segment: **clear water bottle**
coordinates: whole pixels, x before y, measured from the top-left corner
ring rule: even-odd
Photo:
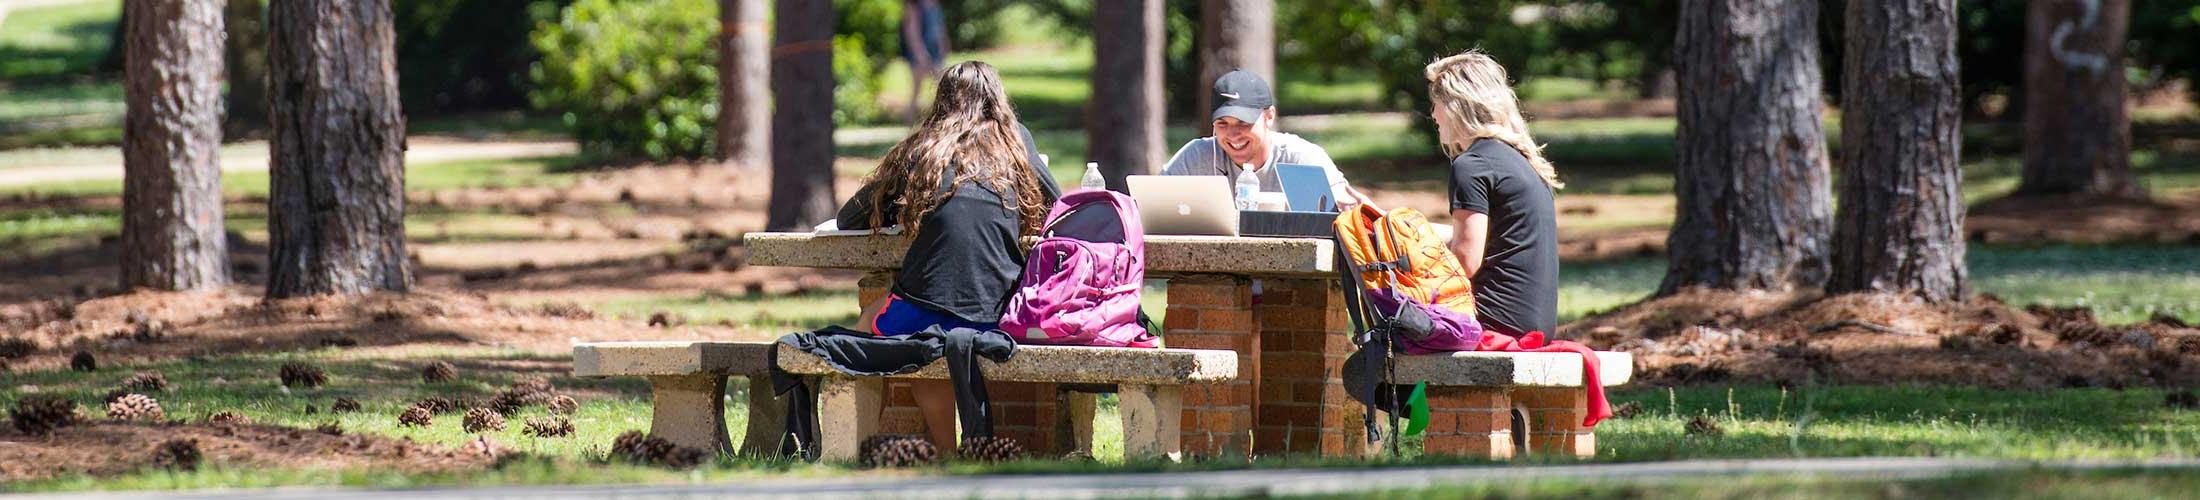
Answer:
[[[1253,210],[1258,206],[1255,197],[1260,190],[1260,182],[1253,170],[1253,164],[1244,164],[1235,180],[1235,205],[1240,210]]]
[[[1106,186],[1104,177],[1100,170],[1097,162],[1087,162],[1085,171],[1080,182],[1080,187],[1084,189],[1105,189]]]

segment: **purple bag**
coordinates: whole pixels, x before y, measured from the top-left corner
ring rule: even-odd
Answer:
[[[1395,291],[1388,289],[1367,289],[1363,295],[1368,305],[1384,317],[1425,317],[1427,326],[1425,333],[1416,332],[1398,337],[1407,354],[1422,354],[1477,350],[1483,335],[1483,330],[1477,319],[1453,311],[1445,307],[1420,303],[1398,295]],[[1413,323],[1421,321],[1403,321]]]
[[[1030,250],[1020,283],[1000,321],[1000,329],[1024,344],[1124,347],[1158,347],[1157,341],[1139,321],[1140,292],[1144,279],[1143,228],[1135,203],[1126,195],[1110,191],[1086,189],[1069,193],[1058,199],[1049,213],[1043,238]]]

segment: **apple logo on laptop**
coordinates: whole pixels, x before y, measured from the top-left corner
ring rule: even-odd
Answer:
[[[1189,215],[1191,210],[1188,204],[1178,204],[1177,211],[1179,215]]]

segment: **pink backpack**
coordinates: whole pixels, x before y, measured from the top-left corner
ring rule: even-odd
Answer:
[[[1042,239],[1030,250],[1018,289],[1010,299],[999,325],[1001,330],[1025,344],[1125,347],[1157,347],[1156,339],[1141,323],[1140,298],[1144,275],[1143,228],[1135,203],[1126,195],[1112,191],[1087,189],[1069,193],[1058,199],[1049,213]]]

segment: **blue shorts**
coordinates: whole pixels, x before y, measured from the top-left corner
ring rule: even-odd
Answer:
[[[943,329],[964,328],[979,330],[998,330],[998,323],[984,323],[968,321],[951,314],[934,311],[903,299],[893,294],[889,294],[886,307],[872,320],[871,329],[875,336],[904,336],[923,331],[936,325]]]

